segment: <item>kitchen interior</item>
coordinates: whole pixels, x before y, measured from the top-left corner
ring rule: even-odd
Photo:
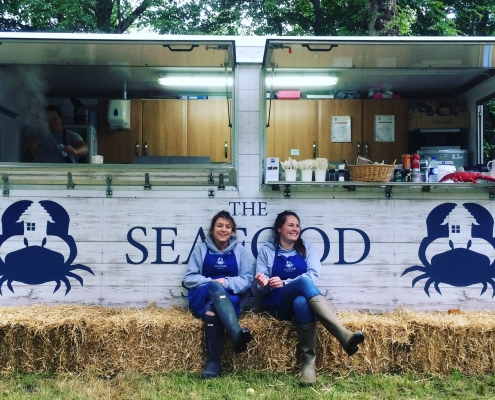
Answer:
[[[281,162],[291,157],[300,160],[326,157],[334,169],[345,161],[349,164],[357,163],[359,156],[375,162],[400,166],[404,154],[416,153],[429,159],[435,156],[441,167],[450,172],[462,167],[472,171],[481,161],[472,116],[473,106],[463,95],[491,77],[487,67],[494,64],[490,45],[474,44],[462,44],[409,43],[405,40],[387,44],[353,43],[334,44],[330,41],[308,44],[298,40],[272,39],[268,47],[263,64],[268,77],[298,77],[292,87],[272,87],[267,80],[266,121],[266,157],[279,157]],[[377,123],[380,118],[389,120],[392,129],[378,130]],[[336,79],[325,86],[325,72]],[[316,83],[309,81],[305,84],[305,78],[314,74]],[[346,129],[340,129],[338,123],[344,124]]]
[[[1,147],[0,162],[32,162],[24,143],[30,136],[46,129],[43,107],[48,104],[54,104],[62,110],[64,127],[79,133],[88,144],[89,154],[78,163],[133,164],[192,164],[231,163],[232,98],[234,55],[232,41],[216,41],[197,44],[178,42],[132,42],[123,40],[118,45],[104,42],[74,41],[69,47],[51,42],[3,42],[0,48],[2,84],[0,88],[0,140],[5,140],[7,145]],[[24,52],[16,51],[15,46],[21,46]]]
[[[90,146],[90,153],[84,162],[92,163],[95,155],[101,155],[104,164],[231,164],[234,116],[232,99],[235,61],[235,41],[143,42],[123,40],[117,45],[105,42],[77,41],[68,46],[60,46],[53,42],[4,42],[0,48],[2,81],[0,103],[0,141],[5,142],[0,155],[1,162],[31,162],[20,139],[30,130],[42,123],[31,115],[37,105],[32,101],[43,97],[44,102],[61,106],[66,126],[82,133]],[[453,44],[440,47],[431,42],[399,41],[395,43],[373,43],[341,40],[337,46],[324,39],[307,44],[302,38],[268,40],[261,62],[267,79],[262,90],[266,95],[265,157],[308,159],[324,157],[334,164],[344,161],[353,164],[359,155],[373,161],[400,164],[403,154],[419,152],[461,166],[480,163],[470,110],[463,101],[463,94],[486,75],[487,66],[493,65],[492,56],[482,44]],[[393,120],[393,129],[378,137],[376,129],[377,115]],[[340,137],[332,137],[334,117],[344,118],[349,125]],[[305,78],[315,75],[328,75],[337,78],[327,86],[321,78],[316,85],[305,83]],[[11,79],[17,71],[36,79]],[[285,83],[275,84],[275,77],[289,78]],[[158,81],[166,79],[171,86],[164,86]],[[208,82],[195,81],[208,75]],[[15,46],[22,46],[23,52],[15,51]],[[12,140],[14,130],[21,132]],[[32,92],[45,90],[41,95]]]

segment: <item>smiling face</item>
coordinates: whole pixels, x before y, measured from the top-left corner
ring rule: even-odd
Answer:
[[[280,243],[283,248],[288,249],[292,249],[296,241],[300,235],[300,224],[299,219],[289,214],[286,218],[285,222],[278,230],[280,237]]]
[[[229,240],[232,235],[233,229],[231,222],[226,219],[222,218],[218,218],[213,228],[213,240],[218,250],[223,250],[228,246]]]

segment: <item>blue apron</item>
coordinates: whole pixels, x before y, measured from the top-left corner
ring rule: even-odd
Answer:
[[[277,245],[274,258],[274,262],[272,268],[271,276],[278,276],[282,280],[293,279],[307,272],[307,264],[302,255],[298,251],[295,255],[287,257],[278,254],[279,250],[279,246]],[[280,306],[280,292],[283,287],[281,288],[273,289],[265,296],[264,300],[265,306]]]
[[[229,277],[233,277],[238,275],[238,264],[233,250],[227,253],[219,254],[211,254],[208,248],[204,259],[202,272],[203,276],[214,279]],[[211,283],[208,283],[188,291],[189,308],[200,317],[203,317],[205,306],[209,303],[206,299],[208,289]],[[225,290],[231,299],[235,311],[238,316],[240,313],[240,297],[236,295],[232,294]]]

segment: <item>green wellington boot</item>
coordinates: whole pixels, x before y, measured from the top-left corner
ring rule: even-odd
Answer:
[[[206,315],[204,318],[205,345],[207,358],[204,370],[201,375],[201,379],[208,379],[215,378],[221,375],[221,356],[223,347],[224,331],[223,327],[216,317],[210,317]]]
[[[235,353],[241,353],[247,351],[247,343],[252,340],[252,333],[246,328],[241,328],[238,322],[238,319],[231,301],[226,293],[218,293],[211,296],[210,300],[217,315],[226,330],[234,348]]]
[[[302,365],[300,383],[301,386],[311,386],[316,383],[315,360],[315,350],[317,338],[316,331],[316,322],[310,322],[303,324],[296,324],[296,328],[298,336],[298,346],[302,355]]]
[[[351,356],[359,350],[359,344],[363,342],[365,338],[361,331],[353,332],[345,328],[338,320],[335,315],[334,311],[322,295],[317,295],[308,300],[308,304],[311,310],[322,324],[339,342],[348,355]]]

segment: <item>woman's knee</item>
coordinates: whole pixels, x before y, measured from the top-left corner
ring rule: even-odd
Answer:
[[[208,296],[209,296],[220,293],[224,293],[225,291],[225,290],[222,284],[218,282],[213,282],[209,285],[208,292]]]
[[[314,283],[310,280],[305,278],[301,278],[296,281],[300,281],[299,284],[301,288],[301,289],[304,293],[306,298],[308,299],[317,295],[320,295],[321,293]]]

